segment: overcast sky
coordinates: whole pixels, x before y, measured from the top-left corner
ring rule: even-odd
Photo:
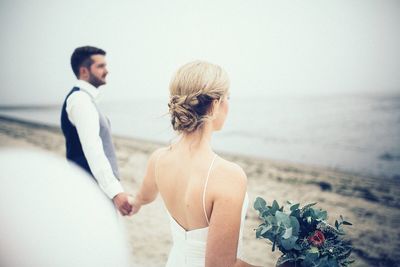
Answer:
[[[226,69],[231,79],[231,93],[239,97],[271,94],[296,95],[374,92],[400,92],[400,1],[378,0],[281,1],[254,0],[166,1],[144,0],[121,1],[77,0],[62,1],[0,0],[1,57],[0,64],[0,105],[25,104],[59,104],[75,82],[69,63],[71,53],[77,46],[86,45],[98,46],[106,50],[110,73],[107,85],[103,87],[103,98],[113,101],[168,95],[168,84],[172,74],[180,65],[194,59],[204,59],[221,65]]]

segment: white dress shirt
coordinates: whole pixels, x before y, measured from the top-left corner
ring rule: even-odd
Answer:
[[[97,181],[100,187],[110,199],[119,193],[123,192],[122,186],[119,180],[115,176],[109,161],[104,152],[102,141],[100,137],[100,128],[98,111],[95,105],[95,101],[98,96],[98,89],[86,81],[78,80],[76,86],[82,90],[72,93],[68,98],[66,104],[66,112],[71,123],[76,127],[82,147],[83,151],[93,175]]]

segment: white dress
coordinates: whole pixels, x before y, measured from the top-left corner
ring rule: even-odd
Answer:
[[[168,213],[170,218],[170,224],[173,240],[173,245],[167,262],[166,267],[205,267],[205,262],[206,244],[208,233],[208,227],[187,231],[179,225],[175,219]],[[237,257],[241,258],[241,247],[242,231],[248,206],[248,196],[247,192],[242,206],[241,219],[241,223],[239,237],[239,241],[237,253]],[[211,169],[216,157],[215,155],[209,168],[204,188],[203,197],[203,208],[208,224],[209,222],[205,209],[205,193]]]

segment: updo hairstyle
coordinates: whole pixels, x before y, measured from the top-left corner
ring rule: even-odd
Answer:
[[[170,83],[170,100],[168,105],[171,116],[171,123],[174,130],[180,133],[191,133],[201,128],[206,120],[210,119],[212,111],[212,104],[214,100],[218,100],[222,98],[227,94],[229,87],[229,79],[226,73],[220,66],[202,61],[195,61],[186,64],[177,70]]]

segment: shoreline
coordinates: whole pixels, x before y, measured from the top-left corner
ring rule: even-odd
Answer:
[[[233,161],[241,161],[246,165],[247,162],[251,162],[255,164],[267,164],[277,169],[285,172],[300,173],[306,173],[310,174],[316,178],[322,173],[332,176],[331,178],[335,178],[339,175],[341,179],[349,180],[344,177],[347,177],[361,179],[369,184],[374,183],[374,180],[381,180],[391,185],[395,185],[400,184],[400,180],[390,177],[385,177],[383,178],[365,175],[355,172],[345,171],[317,165],[312,165],[287,161],[283,161],[260,157],[255,156],[243,155],[233,153],[217,151],[217,153]],[[62,135],[60,127],[53,125],[42,123],[34,122],[27,120],[0,115],[0,123],[4,121],[12,123],[16,123],[30,127],[51,131]],[[142,143],[155,148],[168,145],[166,143],[120,135],[113,134],[113,138],[125,142],[138,144],[135,148],[140,150]],[[356,190],[361,191],[360,196],[361,197],[374,202],[380,202],[378,198],[366,188],[358,188],[357,186]],[[332,186],[327,179],[323,179],[323,181],[314,181],[308,180],[303,182],[311,184],[319,185],[323,191],[329,191]],[[385,204],[400,208],[400,197],[396,203],[392,203],[382,202]],[[340,190],[339,190],[336,193],[347,195],[349,194]],[[287,180],[290,182],[297,182],[293,178]],[[278,182],[286,179],[281,179],[277,177]],[[145,152],[151,153],[151,151],[146,150]],[[246,168],[245,171],[247,173]]]
[[[354,248],[353,256],[358,262],[352,266],[395,266],[400,260],[400,242],[395,238],[399,235],[400,221],[400,181],[370,177],[325,168],[285,162],[227,153],[220,153],[223,157],[239,164],[248,175],[248,191],[250,200],[244,234],[243,247],[245,257],[250,263],[273,267],[280,252],[271,253],[271,247],[262,240],[256,240],[254,230],[259,224],[256,212],[252,208],[254,199],[260,195],[270,203],[275,199],[281,203],[287,200],[299,201],[302,205],[313,202],[318,202],[318,206],[328,211],[330,222],[342,215],[355,225],[349,229],[349,237],[353,240]],[[155,202],[143,208],[138,215],[131,218],[123,218],[127,231],[133,257],[140,266],[157,267],[165,264],[171,242],[169,231],[169,223],[160,196]],[[65,156],[64,139],[59,127],[32,122],[0,115],[0,149],[7,147],[31,148],[49,151],[61,157]],[[122,136],[114,135],[114,139],[122,183],[127,192],[134,194],[140,185],[147,159],[151,152],[166,144]],[[145,249],[154,246],[154,250]],[[155,234],[153,229],[157,229]]]
[[[288,165],[302,169],[306,168],[311,170],[312,169],[319,172],[324,171],[334,172],[341,173],[345,175],[363,177],[367,179],[380,179],[391,180],[395,180],[397,179],[390,176],[385,176],[381,177],[370,174],[366,174],[355,171],[344,170],[339,167],[334,168],[316,164],[310,164],[295,162],[288,160],[280,160],[267,157],[256,156],[231,152],[227,152],[222,150],[218,150],[219,154],[227,156],[231,158],[240,157],[250,159],[248,160],[265,161],[270,162],[275,165],[287,166]],[[46,129],[57,132],[62,134],[60,127],[54,124],[50,124],[46,123],[31,121],[26,119],[18,118],[6,115],[0,114],[0,121],[14,122],[33,127],[41,128]],[[168,144],[164,142],[158,141],[137,137],[132,137],[124,135],[117,134],[113,134],[113,138],[115,138],[133,141],[142,142],[158,146],[167,146]]]

